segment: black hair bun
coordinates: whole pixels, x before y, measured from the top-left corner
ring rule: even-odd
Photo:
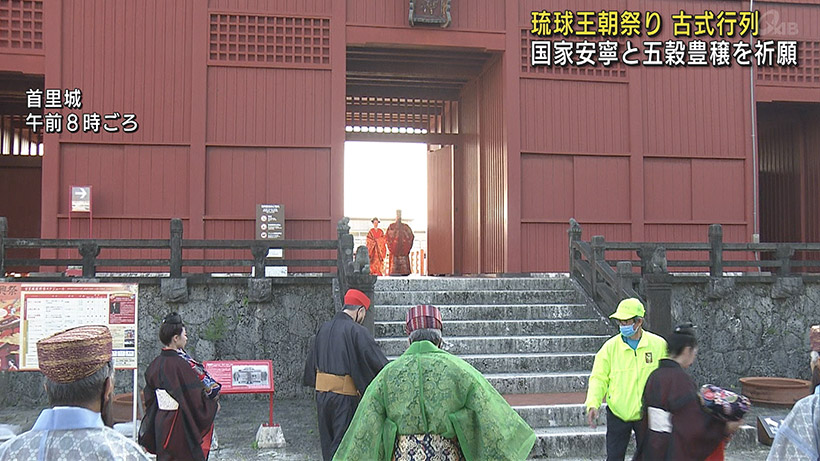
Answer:
[[[691,336],[695,336],[695,326],[691,322],[687,322],[689,323],[679,324],[674,328],[673,333]]]
[[[180,315],[176,312],[172,312],[167,315],[166,316],[163,321],[163,323],[170,324],[183,324],[182,319]]]

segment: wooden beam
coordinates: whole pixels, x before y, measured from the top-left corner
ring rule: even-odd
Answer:
[[[346,141],[392,142],[415,143],[421,143],[447,145],[455,145],[459,143],[460,136],[456,134],[420,134],[366,133],[346,132]]]
[[[430,99],[455,101],[459,100],[459,94],[460,90],[456,88],[450,89],[439,88],[409,87],[405,85],[362,85],[352,84],[349,79],[346,92],[347,96],[372,97],[407,98]]]

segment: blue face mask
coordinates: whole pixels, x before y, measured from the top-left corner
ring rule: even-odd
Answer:
[[[632,336],[636,333],[635,326],[634,324],[624,326],[624,325],[619,326],[621,335],[622,335],[626,338],[628,338]]]

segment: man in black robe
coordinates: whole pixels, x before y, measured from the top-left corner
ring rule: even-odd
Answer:
[[[361,326],[370,305],[370,299],[359,290],[349,289],[344,298],[344,309],[322,325],[317,334],[311,351],[306,362],[303,384],[316,388],[316,397],[319,431],[324,461],[331,460],[352,420],[360,399],[366,388],[388,361],[367,329]]]

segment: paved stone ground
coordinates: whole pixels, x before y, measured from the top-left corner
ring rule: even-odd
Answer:
[[[216,419],[215,425],[220,448],[212,452],[211,461],[232,461],[263,460],[286,461],[321,460],[321,455],[314,401],[306,399],[286,399],[274,401],[274,422],[281,425],[287,444],[285,448],[269,449],[254,449],[255,434],[260,424],[268,419],[268,400],[258,400],[245,396],[235,396],[227,395],[222,397],[222,408]],[[0,424],[17,424],[27,431],[32,426],[41,409],[35,408],[5,407],[0,409]],[[769,448],[762,446],[756,451],[733,451],[730,446],[727,451],[726,461],[765,461]]]

